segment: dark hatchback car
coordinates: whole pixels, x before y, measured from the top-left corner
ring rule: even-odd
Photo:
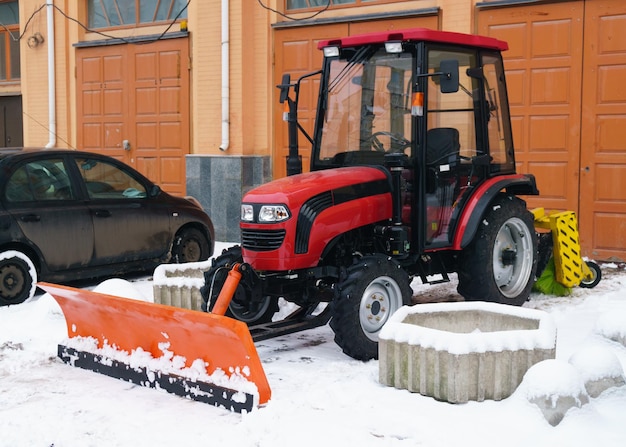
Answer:
[[[193,262],[208,259],[214,252],[214,227],[209,217],[194,199],[171,196],[133,169],[115,159],[98,154],[71,150],[19,149],[0,149],[0,305],[17,304],[34,295],[37,281],[66,282],[148,270],[164,262]]]

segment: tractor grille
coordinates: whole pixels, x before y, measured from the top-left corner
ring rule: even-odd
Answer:
[[[254,251],[268,251],[278,249],[282,244],[285,237],[285,230],[260,230],[242,229],[242,246],[246,249]]]

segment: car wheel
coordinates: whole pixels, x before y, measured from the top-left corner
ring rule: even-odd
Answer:
[[[526,208],[525,202],[519,198],[508,196],[502,196],[493,203],[483,219],[470,245],[463,250],[459,278],[458,292],[468,301],[487,301],[520,306],[528,299],[535,277],[537,261],[537,238],[534,228],[533,216]]]
[[[28,256],[18,251],[11,250],[0,253],[0,305],[5,305],[18,304],[34,296],[36,290],[37,274],[34,264]]]
[[[332,304],[332,317],[330,325],[334,332],[336,344],[341,347],[344,353],[356,359],[365,361],[378,358],[378,334],[384,325],[399,308],[410,303],[412,295],[409,278],[406,272],[394,261],[383,255],[365,256],[348,268],[346,273],[337,284],[335,298]]]
[[[195,228],[183,228],[175,237],[172,249],[172,262],[177,263],[183,263],[203,261],[209,258],[210,254],[210,244],[206,237],[202,232]]]

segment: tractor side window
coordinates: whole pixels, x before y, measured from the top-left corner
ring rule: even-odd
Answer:
[[[504,71],[501,59],[496,56],[487,55],[482,57],[483,65],[483,74],[485,93],[488,109],[487,117],[488,121],[487,124],[489,147],[489,152],[492,158],[492,169],[501,172],[514,172],[513,144],[510,129],[510,120],[507,107],[508,101],[506,97],[506,86],[504,82]]]
[[[478,82],[467,74],[467,69],[476,67],[477,63],[476,53],[470,51],[466,52],[438,50],[430,50],[428,54],[428,73],[435,73],[440,72],[440,65],[443,60],[457,60],[459,64],[459,79],[460,87],[457,92],[449,93],[441,93],[439,83],[439,76],[429,76],[427,96],[428,121],[427,126],[428,130],[435,129],[455,129],[458,134],[459,155],[469,158],[477,154],[475,117],[473,100],[475,96],[475,92],[478,87]],[[448,154],[427,155],[427,162],[434,162],[433,157],[438,158],[444,157]]]

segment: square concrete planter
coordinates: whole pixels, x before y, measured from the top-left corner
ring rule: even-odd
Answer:
[[[555,358],[556,342],[556,327],[550,315],[541,311],[485,302],[459,302],[455,303],[437,303],[403,307],[396,312],[382,330],[379,339],[379,378],[381,383],[421,394],[452,403],[460,403],[469,401],[500,400],[510,396],[521,382],[524,375],[531,366],[543,360]]]
[[[155,303],[188,309],[201,311],[202,298],[200,293],[200,289],[204,284],[204,272],[211,268],[211,260],[201,262],[177,264],[164,264],[157,266],[154,272],[153,279],[153,290]]]

